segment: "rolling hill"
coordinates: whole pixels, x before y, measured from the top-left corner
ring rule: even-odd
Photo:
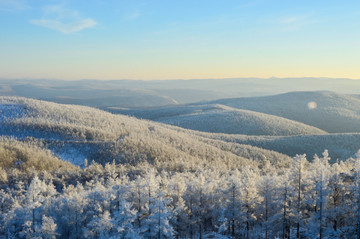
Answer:
[[[295,135],[307,135],[326,134],[326,132],[317,128],[300,123],[295,121],[272,115],[246,110],[232,108],[224,105],[214,104],[194,105],[166,107],[146,110],[119,110],[118,112],[129,114],[142,118],[144,118],[184,128],[206,132],[217,133],[235,134],[256,135],[286,136]]]
[[[360,132],[360,99],[358,95],[347,95],[324,91],[319,91],[315,92],[292,92],[273,96],[249,97],[227,99],[176,106],[158,107],[146,109],[112,109],[111,112],[125,114],[147,119],[171,124],[186,128],[207,132],[228,133],[234,133],[252,135],[280,135],[285,136],[296,135],[334,133],[343,133]],[[226,122],[229,128],[220,127],[220,125],[226,125],[222,122]],[[251,131],[252,127],[257,131]]]
[[[69,161],[77,165],[82,165],[85,158],[103,163],[114,160],[118,162],[131,164],[150,163],[166,168],[200,168],[204,165],[211,165],[222,164],[232,168],[247,165],[257,165],[266,158],[274,164],[283,165],[290,161],[288,156],[271,151],[245,145],[236,144],[232,145],[222,141],[213,140],[203,141],[201,137],[188,132],[182,132],[179,127],[170,128],[163,124],[138,119],[121,115],[116,115],[96,109],[84,106],[64,105],[31,99],[14,97],[0,97],[0,121],[1,125],[0,134],[14,137],[20,140],[31,137],[43,141],[46,147],[50,149],[56,156]]]
[[[0,137],[0,169],[8,170],[13,168],[17,168],[19,170],[27,172],[31,172],[33,169],[38,171],[42,171],[69,170],[74,170],[75,166],[68,162],[60,159],[54,156],[52,152],[43,148],[40,141],[29,139],[24,142],[17,141],[13,138],[5,137]]]
[[[57,157],[78,165],[82,165],[86,159],[104,163],[113,161],[135,165],[143,163],[150,163],[162,168],[173,169],[199,169],[205,165],[215,167],[220,164],[229,168],[240,167],[247,165],[260,165],[267,161],[279,168],[289,164],[290,158],[296,154],[307,153],[310,159],[314,154],[321,154],[324,149],[328,149],[332,158],[337,159],[345,159],[354,155],[360,147],[360,133],[283,136],[251,136],[234,134],[206,133],[136,118],[123,115],[118,115],[85,106],[65,105],[31,99],[15,97],[0,97],[0,135],[14,137],[21,141],[35,138],[41,141],[45,149],[49,149]],[[216,106],[223,110],[235,110],[222,106]]]
[[[250,110],[278,116],[304,123],[305,124],[310,125],[331,133],[360,132],[360,99],[355,96],[341,94],[325,91],[320,91],[316,92],[293,92],[272,96],[242,98],[226,99],[218,100],[211,103],[222,104],[236,108]]]
[[[265,149],[270,149],[274,151],[294,157],[297,154],[306,154],[309,160],[311,160],[315,154],[321,155],[324,150],[327,149],[334,163],[337,160],[345,160],[355,155],[360,148],[360,133],[341,133],[337,134],[315,135],[287,136],[255,136],[237,135],[217,134],[213,134],[198,132],[198,135],[202,135],[203,137],[233,143],[249,145]]]

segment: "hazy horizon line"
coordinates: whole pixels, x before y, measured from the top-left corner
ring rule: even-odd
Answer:
[[[323,79],[346,80],[356,80],[354,81],[360,80],[360,78],[338,77],[333,77],[323,76],[319,77],[313,76],[299,76],[279,77],[275,76],[267,77],[259,77],[251,76],[249,77],[230,77],[218,78],[220,77],[214,78],[180,78],[158,79],[147,79],[127,78],[113,79],[83,78],[76,79],[48,78],[27,78],[25,77],[21,78],[15,77],[17,78],[0,77],[0,80],[30,80],[28,81],[37,80],[45,80],[68,81],[180,81],[203,80],[223,80],[250,79]]]

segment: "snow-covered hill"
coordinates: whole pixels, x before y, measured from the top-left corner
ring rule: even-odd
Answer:
[[[331,133],[360,132],[360,99],[355,96],[333,93],[335,92],[322,91],[317,92],[292,92],[284,94],[272,96],[244,98],[226,99],[211,102],[214,103],[221,104],[240,109],[244,109],[275,115],[307,124],[321,129]]]
[[[360,134],[334,134],[286,136],[263,136],[235,135],[200,132],[160,123],[144,120],[140,120],[130,116],[112,114],[104,111],[84,106],[64,105],[25,98],[9,97],[0,97],[0,135],[11,136],[20,139],[31,137],[43,140],[45,146],[52,150],[58,157],[65,159],[77,165],[82,165],[85,158],[103,163],[114,160],[134,164],[141,162],[148,162],[159,165],[165,168],[199,168],[206,164],[226,164],[230,167],[240,167],[244,165],[263,163],[264,158],[274,164],[283,165],[287,163],[290,156],[302,153],[307,153],[310,159],[315,153],[321,154],[324,149],[328,149],[333,159],[345,159],[353,155],[360,147]],[[229,107],[217,106],[213,110],[237,112]]]
[[[320,135],[283,136],[253,136],[239,135],[217,134],[213,134],[198,132],[198,135],[202,135],[206,138],[210,138],[222,141],[241,144],[249,145],[265,149],[270,149],[293,157],[297,154],[308,154],[308,159],[312,159],[315,154],[320,155],[327,148],[333,161],[340,160],[344,160],[354,156],[360,148],[360,133],[343,133]]]
[[[300,135],[307,135],[326,134],[326,132],[317,128],[298,122],[280,117],[253,111],[238,109],[223,105],[217,104],[190,104],[192,105],[164,107],[144,110],[118,110],[117,112],[133,115],[140,118],[144,118],[181,127],[205,132],[235,134],[281,136]]]
[[[224,99],[204,103],[199,103],[177,106],[172,106],[143,109],[127,109],[111,110],[111,112],[125,114],[134,116],[138,118],[143,118],[167,123],[187,128],[208,132],[235,133],[254,135],[281,135],[285,136],[294,135],[314,134],[335,133],[341,133],[360,132],[360,98],[356,95],[347,95],[326,91],[320,91],[316,92],[293,92],[271,96]],[[225,105],[232,108],[224,108]],[[227,128],[223,122],[227,123]],[[274,118],[276,116],[281,118]]]
[[[5,115],[0,120],[1,125],[0,134],[15,137],[21,139],[28,137],[43,139],[46,144],[55,154],[80,166],[85,158],[102,162],[115,160],[119,162],[126,162],[134,164],[141,162],[148,162],[160,165],[164,168],[174,167],[178,168],[185,167],[201,168],[203,164],[225,164],[231,167],[239,167],[250,164],[256,164],[265,158],[274,163],[282,164],[290,158],[278,153],[249,146],[236,144],[232,146],[220,141],[205,142],[199,137],[190,132],[184,132],[177,128],[170,128],[162,124],[138,119],[126,116],[113,114],[85,106],[64,105],[31,99],[12,97],[0,97],[0,115]]]
[[[33,139],[29,139],[24,142],[17,141],[13,138],[9,137],[0,137],[0,170],[8,170],[17,169],[21,171],[29,172],[34,171],[61,171],[74,170],[75,166],[70,163],[63,160],[60,160],[53,155],[50,151],[43,148],[41,142]]]

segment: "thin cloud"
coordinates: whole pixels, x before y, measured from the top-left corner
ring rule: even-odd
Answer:
[[[141,17],[142,17],[142,13],[139,11],[138,10],[134,11],[130,12],[132,11],[124,13],[119,10],[119,11],[122,15],[123,20],[127,21],[131,21],[136,20]]]
[[[0,0],[0,10],[3,11],[7,11],[11,12],[16,11],[21,11],[26,9],[29,7],[25,4],[27,3],[23,0]]]
[[[80,31],[84,29],[92,27],[96,25],[97,24],[94,20],[90,19],[81,19],[74,22],[68,23],[64,23],[60,21],[56,20],[46,19],[42,19],[38,20],[30,20],[30,23],[44,27],[51,29],[53,29],[65,34],[68,34]]]
[[[78,12],[73,10],[62,7],[62,6],[57,5],[55,6],[48,6],[43,9],[45,15],[42,19],[38,19],[30,20],[30,23],[40,26],[55,30],[65,34],[69,34],[80,31],[84,29],[93,27],[98,23],[92,19],[88,18],[82,18]]]
[[[305,17],[301,16],[289,16],[291,17],[286,17],[280,20],[282,21],[279,21],[283,24],[291,24],[298,23],[303,21]]]
[[[284,31],[290,31],[299,29],[304,26],[310,23],[309,17],[304,15],[299,15],[297,16],[290,16],[284,17],[278,20],[278,24],[282,26],[281,27],[280,29]]]
[[[137,11],[136,11],[132,13],[128,15],[127,14],[127,18],[133,20],[139,18],[141,15],[141,13]]]

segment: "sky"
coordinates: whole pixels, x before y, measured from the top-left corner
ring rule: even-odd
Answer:
[[[72,80],[77,79],[139,79],[146,80],[254,77],[309,77],[360,78],[360,0],[334,0],[185,0],[61,0],[0,0],[0,78],[43,78]]]

